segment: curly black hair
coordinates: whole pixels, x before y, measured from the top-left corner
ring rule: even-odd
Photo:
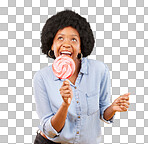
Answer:
[[[94,38],[92,30],[90,27],[90,25],[86,20],[86,19],[82,17],[78,14],[71,10],[65,10],[60,12],[59,12],[55,15],[54,15],[48,19],[43,27],[41,34],[41,45],[42,53],[46,54],[47,56],[48,57],[49,57],[48,52],[50,50],[53,43],[53,40],[55,36],[58,31],[59,30],[64,28],[70,26],[76,29],[78,32],[80,36],[81,44],[81,51],[83,55],[83,57],[86,57],[91,54],[92,51],[94,46],[95,41]],[[51,58],[55,59],[55,56]]]

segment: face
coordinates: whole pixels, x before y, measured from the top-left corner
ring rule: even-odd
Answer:
[[[59,30],[56,34],[54,38],[52,47],[51,48],[54,52],[54,54],[56,58],[61,55],[63,54],[64,55],[68,55],[72,57],[74,61],[75,59],[76,61],[78,53],[81,53],[80,42],[80,38],[79,34],[76,29],[73,28],[69,26],[70,27],[66,27],[63,29]]]

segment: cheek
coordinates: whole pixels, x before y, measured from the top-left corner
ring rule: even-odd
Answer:
[[[79,41],[77,44],[76,42],[76,46],[78,50],[81,50],[81,45]]]
[[[78,50],[80,48],[80,44],[78,43],[72,43],[73,47],[77,48]]]
[[[54,44],[53,42],[53,47],[54,51],[58,51],[58,50],[60,46],[60,44],[56,42]]]
[[[81,52],[81,48],[79,44],[77,44],[76,47],[77,51],[80,52]]]

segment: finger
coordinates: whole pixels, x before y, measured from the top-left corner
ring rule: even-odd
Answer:
[[[71,100],[72,99],[68,98],[68,104],[70,104]]]
[[[126,93],[120,96],[121,97],[125,97],[130,95],[130,93]]]
[[[61,91],[68,90],[69,89],[68,86],[63,86],[62,88],[61,86]]]
[[[64,90],[63,93],[66,94],[70,94],[72,92],[69,90]]]
[[[128,105],[130,105],[129,101],[125,101],[124,103]]]
[[[63,83],[65,84],[63,85],[70,85],[70,82],[67,80],[66,79]]]
[[[69,84],[70,84],[70,81],[67,79],[64,81]]]
[[[67,90],[71,88],[67,85],[63,86],[62,85],[61,90]]]
[[[62,85],[60,89],[58,90],[62,90],[68,88],[68,85]]]
[[[129,103],[119,103],[117,104],[120,108],[120,106],[125,106],[123,107],[129,108]]]
[[[127,93],[123,94],[125,95],[130,95],[132,93],[129,92]]]
[[[120,99],[123,100],[129,100],[129,96],[121,96]]]
[[[118,100],[129,100],[129,96],[120,96]]]
[[[67,102],[68,100],[69,99],[65,97],[65,98],[62,99]]]
[[[62,97],[65,98],[70,98],[71,96],[71,94],[63,94]]]
[[[71,99],[69,98],[64,98],[64,101],[69,104],[71,103]]]
[[[60,87],[62,88],[63,87],[68,87],[70,85],[64,84]]]
[[[125,103],[129,101],[126,100],[118,100],[117,103]]]
[[[127,108],[124,106],[120,106],[120,107],[123,111],[127,111]]]
[[[62,87],[66,85],[67,85],[65,81],[63,81]]]
[[[62,87],[69,86],[70,86],[70,84],[64,83],[63,83]]]
[[[127,108],[129,108],[129,105],[125,103],[120,103],[119,106],[123,106]]]
[[[71,97],[71,93],[64,93],[62,90],[60,93],[62,97]]]
[[[129,97],[130,93],[127,93],[121,96],[122,97]]]

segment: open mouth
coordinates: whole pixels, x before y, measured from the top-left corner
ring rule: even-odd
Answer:
[[[60,55],[67,55],[71,57],[72,55],[72,53],[68,51],[64,51],[60,52]]]

